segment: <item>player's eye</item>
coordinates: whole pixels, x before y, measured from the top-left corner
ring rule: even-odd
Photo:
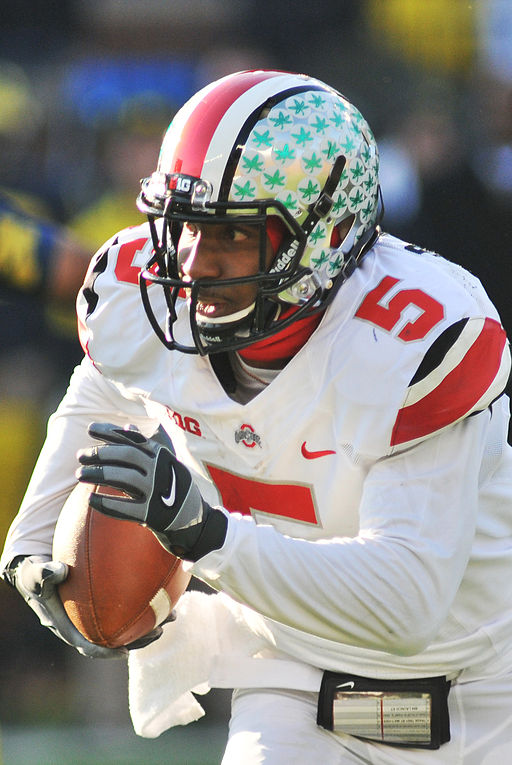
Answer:
[[[241,242],[247,240],[252,232],[251,230],[244,227],[233,225],[227,225],[225,228],[224,235],[229,241],[234,242]]]

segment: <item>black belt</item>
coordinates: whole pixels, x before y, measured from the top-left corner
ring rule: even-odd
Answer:
[[[360,738],[396,746],[435,749],[450,740],[450,725],[447,699],[451,683],[444,677],[421,678],[412,680],[384,680],[326,671],[323,675],[319,696],[317,722],[321,726],[336,733],[344,733]]]

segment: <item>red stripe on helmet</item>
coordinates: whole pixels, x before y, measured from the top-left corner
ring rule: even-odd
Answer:
[[[172,157],[168,166],[170,172],[175,172],[197,177],[201,177],[204,162],[211,140],[220,121],[226,112],[239,97],[251,88],[263,81],[278,76],[282,76],[283,72],[269,71],[246,71],[224,78],[201,99],[188,117],[181,133],[176,143]]]

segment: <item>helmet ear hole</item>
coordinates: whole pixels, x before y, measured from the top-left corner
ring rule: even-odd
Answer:
[[[355,217],[354,213],[350,215],[333,228],[331,235],[330,243],[330,247],[334,249],[338,249],[339,248],[349,232],[353,224]]]
[[[339,230],[339,226],[335,226],[331,234],[330,245],[331,248],[336,249],[341,245],[341,240],[342,242],[341,236]]]

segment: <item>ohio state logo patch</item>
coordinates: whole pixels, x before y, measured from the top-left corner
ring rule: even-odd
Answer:
[[[249,424],[242,424],[239,429],[235,433],[235,443],[242,443],[249,448],[254,448],[257,444],[261,449],[261,440],[259,435],[255,432],[253,427]]]

